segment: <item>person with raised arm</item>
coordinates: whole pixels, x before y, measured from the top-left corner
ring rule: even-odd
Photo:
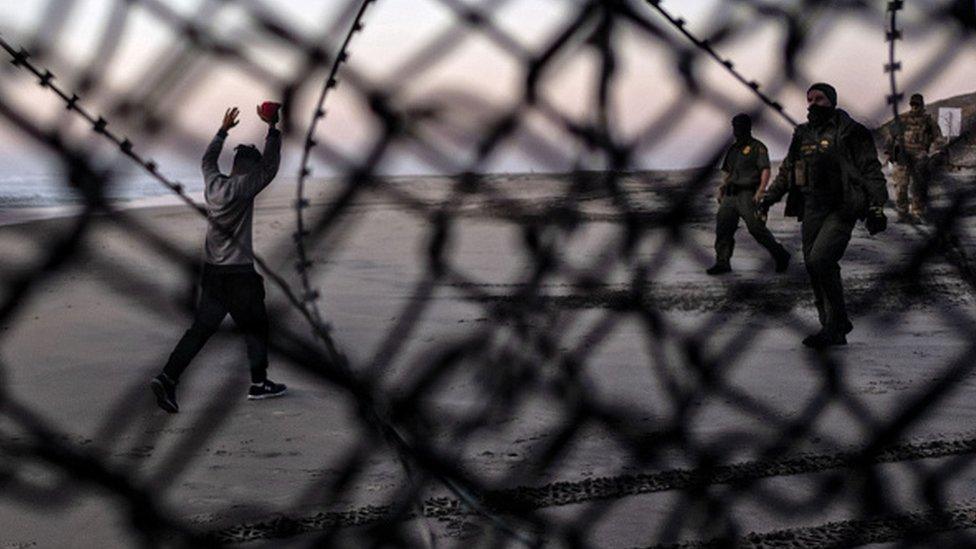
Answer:
[[[192,360],[217,330],[228,313],[243,333],[250,367],[251,384],[247,399],[262,399],[285,394],[285,385],[274,382],[267,378],[269,321],[265,305],[264,279],[255,271],[252,244],[253,203],[255,198],[276,176],[280,163],[281,133],[277,128],[279,104],[268,102],[258,107],[258,115],[268,126],[263,153],[252,145],[238,145],[235,149],[232,170],[228,176],[220,172],[218,161],[229,131],[239,124],[237,107],[226,111],[220,128],[206,150],[202,160],[208,222],[204,250],[205,260],[202,271],[199,299],[192,324],[179,341],[161,372],[151,380],[150,385],[159,406],[168,413],[177,413],[176,388],[182,375]]]

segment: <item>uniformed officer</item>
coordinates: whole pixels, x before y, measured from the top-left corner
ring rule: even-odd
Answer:
[[[788,193],[786,216],[797,216],[802,222],[803,256],[813,290],[822,330],[804,339],[804,345],[816,348],[846,344],[846,336],[853,328],[846,311],[839,262],[845,252],[857,219],[863,219],[871,235],[886,229],[887,223],[883,208],[888,196],[885,180],[871,133],[837,106],[837,91],[826,83],[816,83],[807,91],[808,123],[799,125],[795,130],[788,153],[759,207],[761,214]]]
[[[723,181],[719,188],[717,198],[719,205],[716,221],[716,238],[715,243],[716,263],[705,272],[710,276],[731,272],[730,262],[735,243],[734,236],[738,228],[740,218],[744,221],[749,232],[757,242],[771,254],[775,262],[775,271],[780,272],[787,270],[790,255],[776,240],[757,213],[757,205],[764,194],[770,178],[770,164],[767,147],[752,136],[752,121],[748,114],[738,114],[732,120],[734,142],[728,150],[722,163]]]
[[[920,221],[925,212],[928,192],[928,162],[930,151],[942,138],[942,133],[937,123],[925,110],[924,99],[921,94],[913,94],[910,99],[910,112],[899,116],[899,120],[890,125],[885,150],[888,161],[895,163],[892,176],[896,193],[896,207],[900,221]]]

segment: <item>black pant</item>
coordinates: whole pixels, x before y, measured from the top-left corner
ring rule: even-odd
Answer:
[[[749,232],[758,243],[762,246],[776,259],[786,254],[786,250],[780,245],[764,223],[756,215],[757,209],[753,199],[755,189],[731,188],[721,202],[716,215],[716,238],[715,243],[716,259],[718,263],[729,263],[733,253],[735,242],[734,237],[739,225],[740,217],[744,222]]]
[[[176,382],[192,360],[218,328],[228,312],[237,326],[244,334],[252,382],[259,383],[265,381],[268,362],[268,318],[264,303],[265,293],[263,279],[254,269],[252,265],[218,265],[204,264],[201,293],[193,324],[183,336],[170,356],[163,372]]]
[[[843,256],[850,241],[855,224],[855,220],[847,218],[838,211],[807,197],[802,228],[802,235],[804,258],[813,291],[821,325],[826,329],[842,334],[850,332],[851,327],[845,303],[839,262]]]

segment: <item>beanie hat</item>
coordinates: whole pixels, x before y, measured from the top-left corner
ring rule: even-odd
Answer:
[[[836,89],[832,86],[826,83],[821,82],[813,84],[808,90],[808,94],[811,91],[816,90],[821,91],[827,98],[830,102],[833,107],[837,107],[837,93]]]

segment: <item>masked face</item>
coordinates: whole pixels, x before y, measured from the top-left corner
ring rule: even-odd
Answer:
[[[924,108],[924,104],[918,103],[913,103],[910,105],[912,113],[919,113],[923,112]]]
[[[809,105],[808,110],[808,120],[813,126],[818,126],[828,121],[834,112],[834,107],[814,103]]]
[[[828,120],[833,113],[835,108],[831,101],[824,92],[818,89],[812,89],[807,92],[808,110],[808,120],[812,126],[817,126],[823,124]]]
[[[733,125],[733,135],[736,141],[743,142],[751,137],[751,128],[743,125]]]
[[[747,115],[742,114],[735,116],[732,120],[732,129],[734,138],[738,142],[742,142],[751,138],[752,122],[750,118]]]

